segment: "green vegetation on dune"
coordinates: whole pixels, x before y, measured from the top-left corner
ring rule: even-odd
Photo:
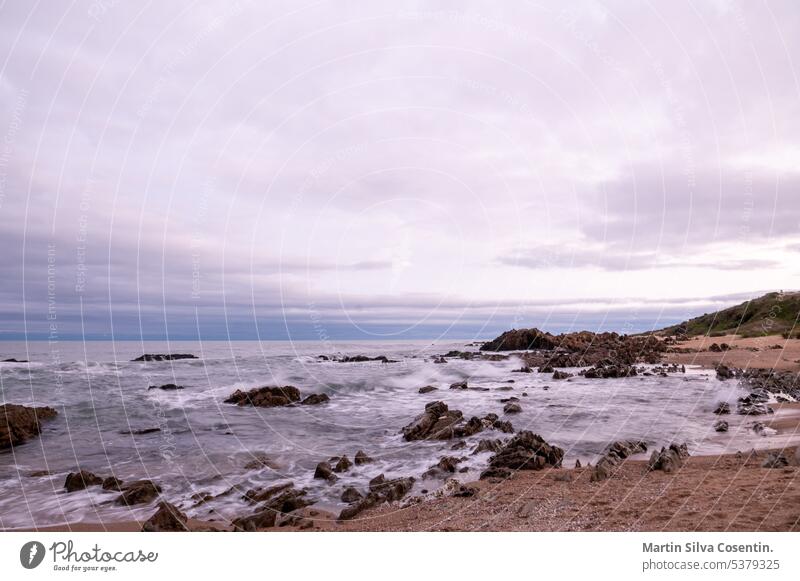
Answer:
[[[798,326],[798,317],[800,313],[800,292],[772,292],[763,296],[717,312],[703,315],[661,330],[658,334],[669,335],[683,334],[690,336],[706,335],[717,336],[736,334],[745,337],[753,337],[778,334],[785,337],[800,338],[800,326]]]

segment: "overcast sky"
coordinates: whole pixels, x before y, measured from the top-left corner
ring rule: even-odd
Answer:
[[[564,10],[562,2],[296,2],[40,2],[13,0],[0,4],[0,337],[44,335],[106,337],[364,338],[481,337],[511,326],[640,330],[732,304],[760,291],[800,288],[800,6],[794,1],[579,2]]]

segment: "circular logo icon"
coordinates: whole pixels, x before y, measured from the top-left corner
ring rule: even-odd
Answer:
[[[30,541],[23,545],[20,551],[20,561],[23,567],[27,569],[33,569],[40,565],[45,556],[45,548],[43,544],[37,541]]]

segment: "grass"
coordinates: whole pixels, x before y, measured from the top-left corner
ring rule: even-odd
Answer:
[[[781,335],[785,338],[800,338],[800,329],[798,329],[798,317],[800,313],[800,292],[773,292],[760,297],[726,309],[697,317],[676,325],[662,329],[659,333],[666,335],[684,334],[690,336],[706,335],[713,337],[735,334],[745,337],[753,337],[769,335]]]

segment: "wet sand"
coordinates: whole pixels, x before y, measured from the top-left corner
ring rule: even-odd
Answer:
[[[686,353],[669,352],[665,356],[666,362],[690,365],[698,365],[708,368],[712,368],[721,363],[736,368],[759,368],[783,370],[800,371],[800,339],[785,339],[780,336],[774,335],[751,338],[741,338],[735,335],[729,335],[718,337],[701,336],[680,342],[670,348],[685,349],[691,351]],[[729,351],[715,352],[707,350],[714,343],[720,344],[726,343],[732,347]]]

